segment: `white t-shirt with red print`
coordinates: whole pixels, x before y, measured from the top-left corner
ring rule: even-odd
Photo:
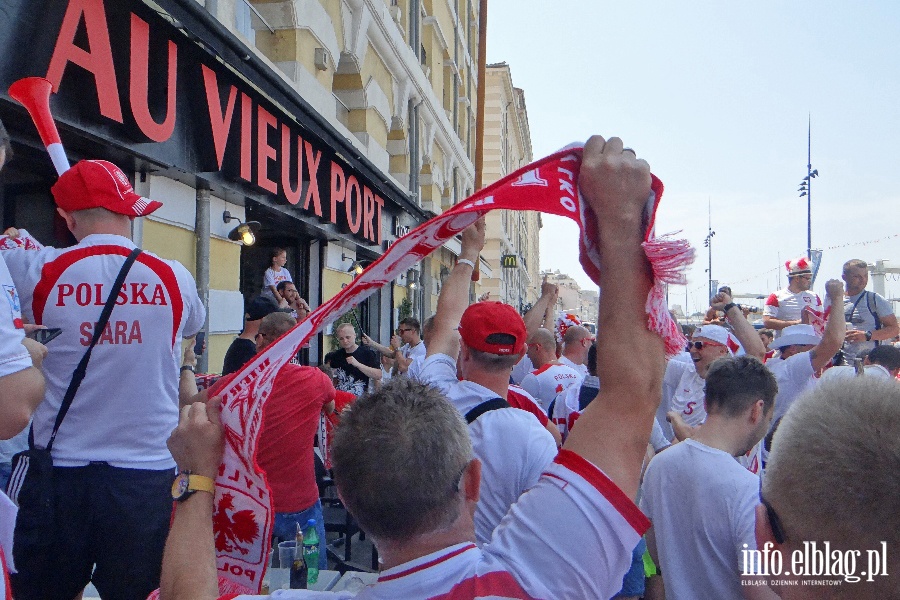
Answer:
[[[795,293],[786,288],[772,293],[767,299],[763,311],[763,315],[776,318],[780,320],[800,320],[803,309],[808,307],[818,315],[823,315],[823,304],[818,295],[810,291],[803,291]],[[780,337],[781,330],[775,332],[776,337]]]
[[[117,467],[162,470],[176,466],[165,444],[178,419],[178,386],[182,335],[194,335],[202,326],[206,317],[192,275],[179,263],[144,252],[138,256],[118,294],[111,316],[95,347],[84,378],[56,438],[52,451],[55,466],[82,466],[97,460]],[[62,328],[62,334],[52,342],[51,351],[42,363],[47,387],[44,400],[37,408],[33,421],[36,445],[45,446],[73,372],[91,342],[93,330],[125,259],[136,246],[130,239],[118,235],[96,234],[85,237],[79,244],[66,249],[10,250],[3,254],[21,298],[23,314],[33,323]]]
[[[545,412],[549,410],[550,405],[557,396],[561,394],[571,386],[580,383],[583,377],[578,371],[558,362],[549,362],[522,378],[521,387],[531,394]]]
[[[705,382],[697,373],[693,362],[689,363],[671,360],[667,362],[663,385],[663,397],[660,411],[657,416],[659,422],[668,439],[672,440],[674,436],[671,426],[665,419],[665,411],[672,410],[679,412],[687,425],[692,426],[697,426],[705,422],[707,414],[705,408],[704,394]]]
[[[290,273],[287,268],[283,267],[278,271],[276,271],[271,267],[265,270],[263,288],[260,295],[275,299],[274,293],[272,292],[271,287],[277,287],[277,285],[283,281],[292,282],[292,278]]]

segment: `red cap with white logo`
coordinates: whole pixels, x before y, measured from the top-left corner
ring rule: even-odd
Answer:
[[[162,203],[150,200],[135,193],[127,177],[116,165],[104,160],[82,160],[60,176],[57,182],[51,189],[57,205],[65,211],[70,212],[94,208],[102,208],[131,217],[146,216],[161,207]]]

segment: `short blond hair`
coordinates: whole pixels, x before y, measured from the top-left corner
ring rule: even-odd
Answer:
[[[825,382],[796,401],[781,422],[774,436],[772,450],[763,481],[763,495],[778,515],[788,544],[800,546],[804,541],[830,542],[831,546],[843,550],[860,550],[865,561],[866,550],[880,550],[882,541],[887,542],[888,572],[894,574],[900,567],[900,529],[897,525],[900,512],[900,386],[894,380],[859,379]],[[888,585],[888,577],[877,577],[875,586]]]

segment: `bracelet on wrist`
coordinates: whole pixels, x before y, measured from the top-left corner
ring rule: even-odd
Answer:
[[[190,365],[182,365],[180,369],[180,373],[181,372],[189,371],[193,373],[195,372],[194,366]]]
[[[733,308],[736,307],[740,308],[741,307],[737,304],[732,302],[727,304],[723,307],[723,312],[727,315],[728,311]]]
[[[474,269],[476,264],[472,261],[467,259],[458,259],[457,261],[457,265],[461,264],[465,264],[468,265]]]

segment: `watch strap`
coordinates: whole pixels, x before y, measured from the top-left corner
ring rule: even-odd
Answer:
[[[204,491],[215,495],[215,480],[206,476],[194,474],[188,474],[188,492]]]

